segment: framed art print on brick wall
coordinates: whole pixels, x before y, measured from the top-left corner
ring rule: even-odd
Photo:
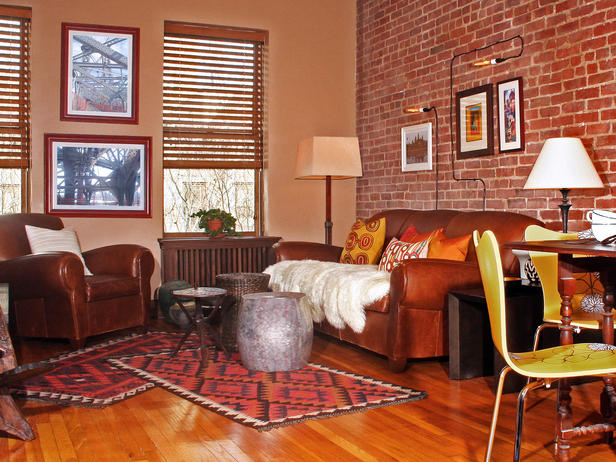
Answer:
[[[524,128],[523,105],[522,77],[518,77],[502,81],[497,83],[498,107],[499,145],[500,152],[509,152],[513,151],[524,150]]]
[[[402,171],[411,171],[432,170],[432,123],[426,123],[407,127],[403,127],[401,133],[401,146],[402,158],[401,156]]]
[[[492,94],[492,84],[485,85],[462,91],[456,93],[456,111],[457,131],[456,142],[458,159],[462,159],[493,154],[493,117]]]

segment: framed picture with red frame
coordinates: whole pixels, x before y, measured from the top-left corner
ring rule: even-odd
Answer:
[[[45,210],[48,214],[62,216],[101,217],[133,217],[142,218],[151,217],[151,137],[90,135],[44,134],[45,152]]]
[[[61,78],[60,120],[93,122],[129,123],[138,124],[139,43],[139,28],[91,25],[68,23],[62,23]]]

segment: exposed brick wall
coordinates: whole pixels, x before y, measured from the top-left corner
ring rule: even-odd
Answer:
[[[434,121],[434,112],[411,115],[402,114],[403,107],[434,105],[439,113],[439,209],[480,210],[483,206],[483,191],[479,182],[455,181],[452,174],[449,120],[450,94],[449,70],[451,58],[457,54],[520,34],[525,43],[523,56],[494,66],[475,68],[471,65],[475,60],[516,54],[521,43],[517,40],[456,59],[454,69],[454,105],[456,92],[488,83],[494,84],[494,155],[454,161],[455,176],[466,178],[481,177],[487,186],[487,209],[516,211],[542,219],[553,228],[560,228],[560,192],[522,190],[524,183],[545,140],[550,137],[573,136],[581,138],[605,185],[604,189],[575,190],[571,192],[570,230],[589,228],[582,215],[591,208],[615,209],[616,161],[616,7],[614,0],[457,0],[357,0],[357,127],[363,159],[363,175],[357,185],[357,212],[362,218],[387,208],[433,209],[435,205],[435,165],[431,171],[401,172],[401,127]],[[519,76],[523,78],[524,113],[526,142],[524,151],[499,153],[496,88],[496,82]]]

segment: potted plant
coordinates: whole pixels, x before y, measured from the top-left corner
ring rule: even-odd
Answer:
[[[217,208],[214,208],[206,210],[201,209],[189,216],[193,218],[199,218],[198,226],[203,229],[206,234],[213,237],[227,235],[237,235],[235,230],[236,220],[232,215],[227,212]]]

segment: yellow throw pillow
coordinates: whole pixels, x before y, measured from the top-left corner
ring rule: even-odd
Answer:
[[[385,238],[385,218],[381,218],[367,223],[360,219],[355,222],[350,231],[340,258],[340,263],[361,264],[377,264],[382,251]]]

